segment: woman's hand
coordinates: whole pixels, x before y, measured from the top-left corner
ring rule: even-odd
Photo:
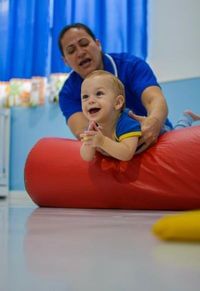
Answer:
[[[140,148],[135,152],[138,154],[144,151],[149,147],[155,143],[156,143],[157,140],[161,129],[162,125],[159,120],[155,117],[147,116],[149,117],[141,116],[137,115],[130,111],[129,112],[129,116],[140,122],[141,126],[142,135],[140,139],[139,140],[138,147]]]

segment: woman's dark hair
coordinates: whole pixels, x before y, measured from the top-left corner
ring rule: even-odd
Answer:
[[[59,35],[58,41],[58,45],[61,53],[62,55],[63,56],[64,56],[63,49],[62,50],[61,40],[63,36],[69,29],[74,28],[82,29],[86,31],[88,35],[90,35],[95,42],[96,38],[96,37],[90,28],[84,24],[80,23],[74,23],[69,25],[68,25],[64,27],[61,31]]]

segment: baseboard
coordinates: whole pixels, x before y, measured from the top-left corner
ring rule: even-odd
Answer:
[[[8,196],[9,192],[8,187],[2,186],[0,186],[0,197],[4,198]]]
[[[26,203],[30,203],[34,204],[34,203],[31,199],[27,192],[25,191],[17,191],[13,190],[15,191],[9,191],[8,199],[11,204],[16,203],[22,203],[22,204]]]
[[[11,198],[21,198],[19,199],[23,198],[26,198],[28,195],[26,191],[24,190],[25,191],[21,191],[11,190],[13,191],[9,191],[9,195],[7,195]]]

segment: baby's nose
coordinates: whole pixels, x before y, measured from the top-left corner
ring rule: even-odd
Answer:
[[[89,103],[94,103],[95,101],[95,99],[93,95],[90,95],[89,98]]]

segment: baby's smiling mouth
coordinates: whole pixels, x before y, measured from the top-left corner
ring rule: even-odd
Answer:
[[[94,114],[100,111],[100,108],[92,108],[88,110],[89,114]]]

